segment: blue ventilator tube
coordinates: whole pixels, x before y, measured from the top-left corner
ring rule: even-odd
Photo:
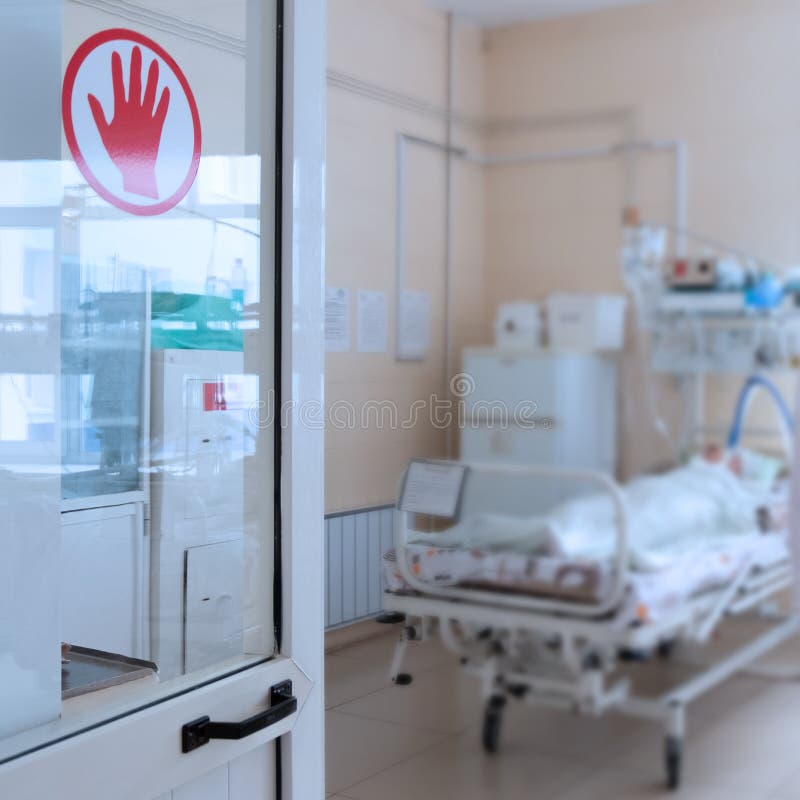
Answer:
[[[743,423],[753,391],[757,388],[765,388],[776,404],[787,433],[791,436],[794,430],[794,423],[792,415],[783,397],[777,388],[772,382],[760,375],[755,375],[748,378],[743,386],[738,398],[733,423],[727,441],[727,449],[732,450],[739,446],[742,434]]]

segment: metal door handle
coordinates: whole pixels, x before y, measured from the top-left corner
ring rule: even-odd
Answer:
[[[297,698],[292,695],[292,681],[288,680],[270,688],[270,708],[240,722],[214,722],[206,715],[182,726],[182,753],[188,753],[206,744],[212,739],[239,740],[264,729],[289,716],[297,710]]]

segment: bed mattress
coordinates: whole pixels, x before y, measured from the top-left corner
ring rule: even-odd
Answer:
[[[614,568],[608,563],[595,561],[451,547],[441,548],[412,544],[407,547],[408,566],[413,575],[423,582],[441,586],[453,586],[560,599],[583,603],[597,603],[609,594]],[[677,609],[691,597],[726,585],[735,579],[746,566],[758,569],[767,569],[788,561],[789,553],[786,534],[777,532],[767,533],[756,532],[704,544],[660,570],[649,572],[629,571],[627,592],[619,618],[624,622],[655,622]],[[383,555],[384,587],[391,592],[402,593],[410,590],[398,569],[395,550],[390,550]]]

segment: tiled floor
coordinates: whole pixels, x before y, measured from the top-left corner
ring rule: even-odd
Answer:
[[[615,716],[595,720],[513,702],[505,713],[499,754],[487,757],[480,746],[481,703],[478,682],[461,671],[455,659],[436,642],[410,646],[407,667],[415,679],[410,687],[391,686],[386,676],[397,631],[336,651],[327,657],[327,789],[329,797],[347,800],[625,800],[668,797],[696,800],[800,800],[800,682],[777,682],[747,675],[736,677],[696,702],[690,709],[682,791],[672,796],[663,790],[661,766],[662,733],[657,725]],[[643,693],[660,691],[691,670],[674,662],[638,668],[638,683]],[[770,659],[769,667],[800,671],[800,643],[792,642]],[[741,626],[727,634],[729,641],[743,633]]]

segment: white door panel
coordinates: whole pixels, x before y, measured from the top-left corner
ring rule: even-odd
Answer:
[[[70,796],[87,800],[109,800],[109,786],[115,786],[113,800],[141,800],[159,797],[255,751],[263,752],[266,745],[291,730],[304,713],[313,685],[304,673],[291,660],[279,657],[270,662],[216,682],[40,751],[0,766],[0,796],[23,800],[46,800],[62,796],[64,786],[70,786]],[[240,721],[266,709],[270,687],[287,679],[292,681],[294,694],[298,702],[298,712],[242,740],[214,740],[188,754],[181,753],[181,730],[185,724],[207,715],[214,721]],[[237,784],[252,776],[254,763],[246,760],[234,767]]]
[[[181,787],[174,789],[172,793],[172,800],[229,800],[228,782],[229,774],[229,766],[227,764],[193,780]]]
[[[275,745],[270,743],[247,753],[224,766],[211,771],[172,791],[162,795],[154,800],[265,800],[273,795],[275,783]]]
[[[253,750],[241,756],[229,764],[229,780],[228,784],[229,794],[229,800],[261,800],[272,797],[276,783],[275,762],[275,744],[271,743],[263,747]]]

